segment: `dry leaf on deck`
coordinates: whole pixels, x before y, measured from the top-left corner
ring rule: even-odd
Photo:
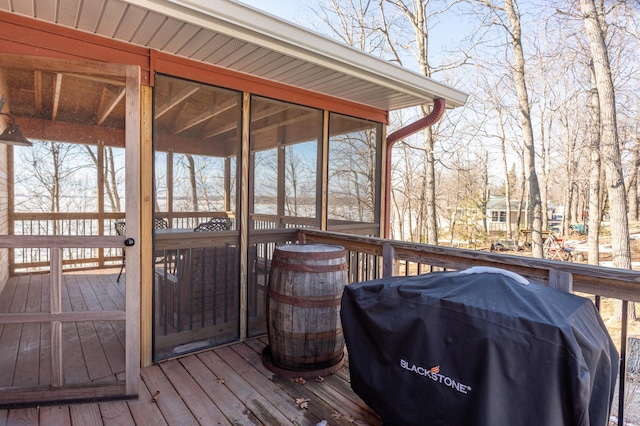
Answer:
[[[297,398],[295,401],[298,406],[303,409],[307,409],[308,407],[308,402],[310,401],[309,399],[301,398]]]
[[[301,377],[297,377],[293,380],[296,382],[301,385],[305,384],[305,379]]]
[[[315,381],[320,383],[324,383],[325,380],[324,379],[322,376],[318,376],[315,380]]]
[[[225,380],[222,378],[217,378],[217,380],[216,381],[221,384],[225,384]]]
[[[335,412],[333,414],[334,419],[348,422],[349,423],[356,423],[357,419],[353,418],[350,414],[346,414]]]
[[[156,391],[154,395],[152,397],[151,402],[157,402],[158,397],[160,393],[159,389],[158,391]]]

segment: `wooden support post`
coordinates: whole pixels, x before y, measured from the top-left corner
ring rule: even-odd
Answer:
[[[62,282],[62,259],[61,248],[55,247],[50,249],[50,314],[58,314],[62,312],[62,296],[61,292]],[[51,383],[52,387],[60,387],[64,384],[63,359],[62,328],[62,321],[51,321]]]
[[[319,178],[318,180],[316,200],[317,205],[316,212],[318,216],[320,224],[320,229],[324,230],[328,230],[328,166],[329,144],[329,119],[330,115],[328,111],[324,109],[323,120],[322,140],[319,149],[319,157],[318,165],[319,169],[318,174]]]
[[[395,251],[393,246],[389,245],[384,245],[383,248],[383,275],[382,273],[383,278],[394,276],[398,275],[398,271],[397,264],[395,261]]]
[[[138,387],[140,379],[140,356],[141,352],[140,343],[140,315],[141,311],[140,300],[141,274],[140,276],[141,248],[140,232],[141,226],[140,172],[141,162],[141,79],[139,66],[126,66],[126,94],[125,109],[126,113],[125,134],[126,143],[125,170],[127,187],[126,192],[126,217],[127,237],[134,239],[137,243],[127,249],[126,287],[125,358],[126,394],[132,396],[138,394]]]
[[[573,277],[571,273],[549,269],[549,287],[563,291],[568,292],[572,292],[573,281]]]
[[[141,366],[148,366],[152,364],[153,318],[154,278],[153,267],[153,230],[150,224],[154,223],[154,215],[153,190],[154,186],[152,166],[153,162],[152,115],[153,96],[151,86],[141,86],[141,95],[140,99],[141,109],[141,132],[140,147],[141,169],[140,192],[141,227],[140,234],[141,255],[140,320],[140,346]]]
[[[248,304],[247,306],[248,285],[248,264],[249,242],[248,228],[250,219],[249,210],[250,191],[249,182],[249,178],[250,172],[249,167],[250,155],[250,133],[251,107],[251,96],[247,91],[243,95],[241,145],[240,204],[241,208],[239,222],[241,255],[240,260],[240,339],[245,340],[248,334],[247,316]]]
[[[105,146],[103,141],[98,140],[97,143],[97,189],[98,205],[98,235],[105,235],[105,204],[104,200],[105,190]],[[98,248],[98,266],[102,268],[105,264],[105,248]]]

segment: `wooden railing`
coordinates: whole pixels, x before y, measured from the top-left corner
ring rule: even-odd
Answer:
[[[316,243],[338,244],[355,253],[371,256],[370,262],[376,262],[376,273],[370,278],[371,273],[352,272],[352,277],[365,276],[363,280],[386,276],[397,275],[402,271],[404,275],[409,275],[413,272],[428,272],[427,268],[441,268],[447,270],[459,270],[475,266],[489,266],[510,270],[533,281],[556,287],[566,287],[567,283],[572,283],[572,291],[635,302],[640,302],[640,271],[625,270],[575,263],[454,248],[411,243],[356,235],[310,230],[299,231],[301,241]]]
[[[623,425],[626,397],[625,388],[626,384],[627,336],[629,302],[640,302],[640,272],[551,260],[547,260],[502,254],[412,243],[348,234],[303,229],[298,231],[298,241],[308,243],[320,243],[341,245],[347,249],[349,254],[349,279],[352,283],[390,276],[405,275],[415,275],[436,270],[461,270],[475,266],[487,266],[510,270],[532,281],[567,291],[579,292],[582,296],[591,297],[599,310],[605,297],[621,301],[620,328],[619,340],[611,333],[620,355],[617,407],[617,424]]]
[[[115,223],[125,219],[125,212],[82,212],[60,213],[19,212],[13,214],[12,235],[29,237],[50,236],[116,236]],[[62,265],[65,270],[100,268],[116,265],[122,262],[122,250],[113,248],[79,247],[64,247],[62,251]],[[35,245],[34,247],[17,247],[13,249],[9,267],[10,273],[27,272],[36,272],[48,270],[50,262],[50,251]],[[194,229],[197,225],[214,217],[228,217],[231,221],[232,229],[235,229],[235,217],[230,212],[178,212],[164,213],[156,213],[156,217],[164,219],[172,228]]]
[[[75,213],[14,213],[11,233],[16,236],[37,238],[57,236],[62,237],[106,236],[116,236],[114,223],[125,219],[124,213],[73,212]],[[103,267],[121,262],[122,249],[96,247],[63,247],[61,252],[63,268],[90,268]],[[18,246],[13,249],[9,267],[10,273],[21,272],[30,272],[48,270],[50,262],[50,251],[37,245],[22,247]]]

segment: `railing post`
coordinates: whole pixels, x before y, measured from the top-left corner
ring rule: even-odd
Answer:
[[[50,250],[50,314],[60,314],[62,311],[62,296],[61,292],[62,282],[62,248],[53,246]],[[62,326],[62,321],[51,321],[51,383],[52,387],[58,387],[62,386],[64,382],[63,361]]]
[[[398,274],[397,267],[395,260],[395,250],[393,246],[389,245],[383,245],[383,272],[382,274],[383,278],[394,276]]]
[[[572,293],[573,279],[572,274],[568,272],[558,271],[554,269],[549,269],[549,287],[566,292]]]

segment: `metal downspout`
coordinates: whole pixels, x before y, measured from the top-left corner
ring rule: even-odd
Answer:
[[[389,238],[390,218],[391,167],[391,154],[393,145],[398,141],[405,138],[433,125],[440,120],[444,113],[446,101],[442,98],[436,98],[434,102],[433,108],[430,114],[394,132],[387,136],[385,179],[386,183],[385,188],[385,206],[384,217],[385,223],[384,238]]]

